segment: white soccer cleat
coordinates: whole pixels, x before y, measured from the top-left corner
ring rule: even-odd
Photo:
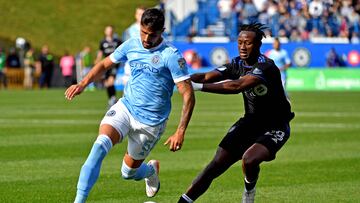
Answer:
[[[160,181],[158,176],[159,172],[159,161],[155,160],[150,160],[147,164],[154,168],[154,174],[145,179],[146,189],[146,193],[148,197],[153,197],[156,195],[160,188]]]
[[[245,189],[243,193],[242,199],[242,203],[254,203],[256,190],[254,187],[252,190],[248,191]]]

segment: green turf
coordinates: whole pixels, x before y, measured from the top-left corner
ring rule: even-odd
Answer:
[[[43,91],[0,91],[0,202],[73,202],[79,170],[85,160],[97,134],[98,124],[106,110],[106,95],[105,91],[87,92],[71,102],[65,101],[62,90]],[[257,190],[256,201],[262,202],[360,202],[360,123],[360,92],[290,92],[293,108],[297,115],[292,124],[292,134],[290,140],[279,153],[275,161],[263,164]],[[187,134],[183,149],[177,153],[170,152],[162,144],[169,135],[174,132],[180,115],[181,99],[176,92],[173,98],[173,111],[168,122],[168,127],[162,139],[149,157],[159,159],[161,163],[161,190],[155,198],[150,199],[145,197],[144,182],[126,181],[120,178],[120,167],[126,144],[115,146],[104,161],[100,177],[89,197],[89,202],[125,202],[133,203],[151,201],[166,203],[175,202],[195,177],[211,159],[219,142],[228,128],[243,112],[241,95],[226,96],[196,93],[197,103]],[[220,177],[214,181],[210,188],[197,202],[240,202],[243,185],[240,164],[236,164]]]

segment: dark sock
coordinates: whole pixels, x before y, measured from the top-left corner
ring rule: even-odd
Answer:
[[[252,182],[247,181],[246,177],[244,180],[246,190],[248,191],[252,190],[255,186],[257,182],[257,177],[255,180],[251,181]]]
[[[113,95],[114,97],[116,93],[115,88],[115,86],[111,86],[107,87],[108,98],[109,97],[110,99]]]
[[[181,196],[178,201],[178,203],[189,203]]]

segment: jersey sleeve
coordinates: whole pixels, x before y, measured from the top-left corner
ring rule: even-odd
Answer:
[[[109,56],[111,61],[114,63],[119,63],[123,61],[123,62],[127,60],[127,58],[126,54],[131,44],[129,39],[128,41],[126,41],[116,48],[114,52]]]
[[[190,76],[188,72],[188,66],[185,60],[182,56],[178,51],[176,51],[170,55],[168,59],[168,68],[170,71],[174,82],[177,83],[181,81],[183,81],[189,78],[190,78]]]
[[[221,73],[224,79],[233,79],[231,80],[239,79],[241,75],[241,71],[239,67],[238,68],[237,63],[235,59],[233,59],[231,63],[228,63],[221,66],[215,69]]]
[[[291,64],[291,60],[288,54],[285,50],[283,50],[284,60],[285,64]]]
[[[259,63],[247,74],[257,77],[266,82],[267,80],[266,81],[267,76],[266,78],[266,73],[268,70],[270,66],[270,64],[266,63]],[[275,64],[271,64],[274,65],[275,67]]]

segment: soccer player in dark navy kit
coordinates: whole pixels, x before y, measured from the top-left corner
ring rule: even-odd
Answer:
[[[260,170],[260,162],[274,160],[277,152],[285,143],[288,139],[290,134],[290,129],[289,122],[294,116],[282,85],[280,73],[273,61],[260,53],[261,41],[265,35],[263,31],[265,29],[263,24],[257,23],[252,23],[247,25],[242,25],[238,37],[238,46],[239,56],[232,59],[231,63],[226,64],[210,72],[193,74],[191,77],[194,89],[212,93],[225,94],[237,94],[242,92],[244,101],[245,111],[245,115],[236,122],[229,130],[219,145],[216,153],[213,159],[201,173],[193,182],[185,194],[180,197],[179,202],[193,202],[208,189],[212,181],[223,173],[232,165],[242,159],[242,167],[244,176],[245,188],[241,202],[254,202],[255,192],[255,187]],[[225,82],[218,82],[225,80]]]
[[[105,37],[100,43],[99,50],[95,63],[99,62],[104,58],[110,55],[122,42],[122,41],[115,37],[114,36],[114,30],[113,26],[109,25],[110,26],[106,26],[104,31]],[[116,96],[116,92],[114,84],[117,70],[117,65],[113,65],[113,67],[109,69],[105,72],[105,76],[104,85],[106,87],[109,100],[108,102],[109,108],[114,104],[117,102]]]

